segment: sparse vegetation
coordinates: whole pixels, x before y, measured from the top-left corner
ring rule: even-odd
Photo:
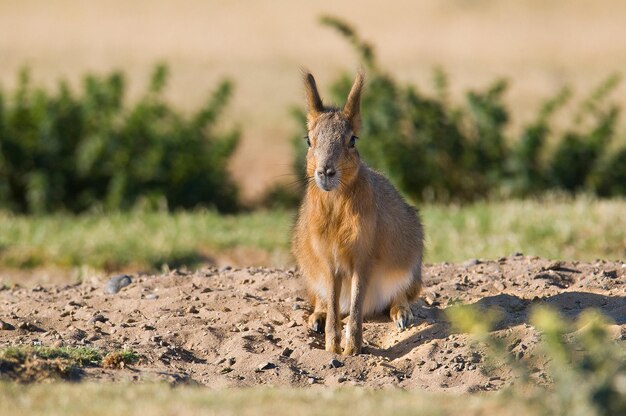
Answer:
[[[115,351],[105,354],[98,349],[89,347],[48,347],[12,346],[0,350],[0,379],[6,378],[20,382],[35,382],[53,379],[79,379],[82,367],[101,366],[105,368],[123,368],[127,365],[136,363],[139,359],[138,354],[131,350],[123,350]]]
[[[99,365],[102,359],[101,354],[97,349],[82,347],[31,347],[13,346],[0,351],[0,376],[6,376],[10,379],[22,382],[33,382],[51,379],[70,379],[77,378],[81,367]]]
[[[139,355],[133,351],[124,349],[125,350],[114,351],[108,354],[103,358],[101,363],[102,367],[107,368],[123,368],[128,365],[136,363],[139,359]]]

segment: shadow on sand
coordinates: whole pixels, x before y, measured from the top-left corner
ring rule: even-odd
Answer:
[[[508,294],[502,294],[486,297],[471,304],[482,309],[496,308],[502,313],[502,317],[493,330],[500,330],[513,327],[524,323],[529,324],[529,313],[533,306],[541,304],[552,308],[568,319],[576,319],[585,309],[593,308],[598,310],[618,325],[626,324],[626,296],[607,296],[586,292],[563,292],[536,302]],[[429,326],[392,346],[386,349],[371,347],[364,349],[368,353],[393,360],[405,356],[415,348],[431,340],[444,339],[453,333],[445,311],[449,308],[426,307],[420,308],[414,306],[415,315],[426,313],[427,317],[423,319],[417,319],[415,323],[428,322]]]

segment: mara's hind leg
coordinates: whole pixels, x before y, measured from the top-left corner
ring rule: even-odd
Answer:
[[[399,294],[392,300],[390,308],[390,317],[393,322],[395,322],[399,329],[403,330],[409,327],[412,322],[414,317],[410,307],[410,306],[406,291]]]
[[[314,298],[314,309],[313,313],[309,316],[308,321],[309,328],[315,332],[320,333],[324,333],[326,317],[327,305],[319,296],[315,295]]]
[[[415,276],[413,284],[405,291],[398,294],[392,301],[390,307],[390,319],[402,330],[406,329],[412,323],[414,316],[410,307],[410,303],[414,301],[421,292],[421,270],[418,270]]]

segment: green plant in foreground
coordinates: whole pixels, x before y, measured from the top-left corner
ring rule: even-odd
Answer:
[[[488,331],[498,319],[495,311],[483,311],[471,306],[456,306],[447,310],[453,326],[460,331],[472,333],[477,341],[487,346],[491,361],[498,366],[506,365],[512,368],[517,377],[504,396],[526,401],[528,408],[539,414],[554,415],[617,415],[626,414],[626,353],[621,345],[610,338],[607,328],[609,321],[599,311],[589,310],[583,311],[574,324],[570,323],[554,310],[544,307],[533,308],[529,319],[541,335],[541,352],[548,363],[549,384],[540,386],[530,375],[532,371],[527,362],[515,358],[506,348],[505,340]]]

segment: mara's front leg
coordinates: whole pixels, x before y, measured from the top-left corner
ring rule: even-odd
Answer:
[[[325,349],[330,352],[337,353],[341,353],[340,343],[341,339],[340,299],[342,282],[340,277],[331,273],[327,279],[326,285],[328,290],[327,309],[325,327]]]
[[[351,282],[351,297],[350,314],[348,320],[346,334],[346,341],[343,353],[346,355],[355,355],[361,353],[363,334],[363,305],[367,284],[367,273],[363,272],[355,272],[352,277]]]

